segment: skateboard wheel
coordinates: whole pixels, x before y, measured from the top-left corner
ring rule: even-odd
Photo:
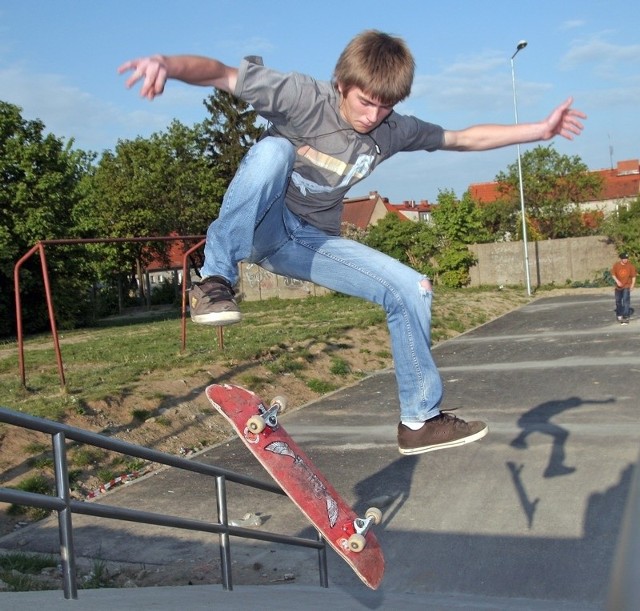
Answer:
[[[263,419],[259,416],[253,416],[248,419],[246,426],[249,431],[255,434],[259,434],[265,429],[266,425]]]
[[[365,514],[365,518],[371,519],[373,523],[377,525],[381,523],[382,519],[382,514],[381,510],[375,507],[372,507],[367,510]]]
[[[287,404],[287,399],[283,396],[278,395],[273,398],[270,403],[270,407],[273,407],[277,405],[279,406],[279,411],[281,412],[285,411]]]
[[[350,536],[348,540],[348,546],[350,551],[357,553],[361,552],[365,548],[366,544],[366,540],[364,536],[356,533]]]

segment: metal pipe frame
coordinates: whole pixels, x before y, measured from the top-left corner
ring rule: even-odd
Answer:
[[[326,553],[326,543],[320,535],[315,539],[265,532],[229,525],[228,519],[226,482],[230,481],[264,491],[287,496],[280,487],[218,467],[161,452],[52,421],[16,412],[0,406],[0,421],[9,424],[51,435],[53,449],[56,492],[55,496],[0,487],[0,501],[50,510],[58,512],[58,525],[63,574],[63,587],[65,599],[77,599],[76,567],[73,537],[72,514],[77,514],[219,534],[222,579],[223,587],[232,591],[230,536],[254,540],[304,547],[318,550],[320,585],[328,588]],[[70,498],[67,460],[67,439],[199,474],[214,478],[218,522],[209,522],[107,505],[102,503],[78,501]]]

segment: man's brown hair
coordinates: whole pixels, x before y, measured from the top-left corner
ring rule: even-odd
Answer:
[[[333,78],[334,86],[339,86],[345,96],[351,88],[358,87],[367,95],[385,105],[394,105],[409,96],[414,76],[415,61],[406,43],[400,38],[375,30],[368,30],[359,34],[349,43],[340,56],[336,65]]]

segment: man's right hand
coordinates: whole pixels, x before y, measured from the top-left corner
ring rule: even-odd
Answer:
[[[126,88],[132,88],[139,80],[144,79],[140,92],[141,97],[151,100],[163,93],[167,78],[167,68],[163,56],[158,55],[130,60],[122,64],[118,69],[119,75],[129,71],[134,71],[125,82]]]

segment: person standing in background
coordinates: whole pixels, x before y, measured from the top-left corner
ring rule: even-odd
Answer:
[[[615,291],[616,315],[619,322],[624,325],[628,324],[631,312],[630,301],[630,294],[635,285],[637,272],[633,264],[629,262],[628,254],[624,252],[619,255],[619,260],[612,266],[611,273],[616,284]]]

